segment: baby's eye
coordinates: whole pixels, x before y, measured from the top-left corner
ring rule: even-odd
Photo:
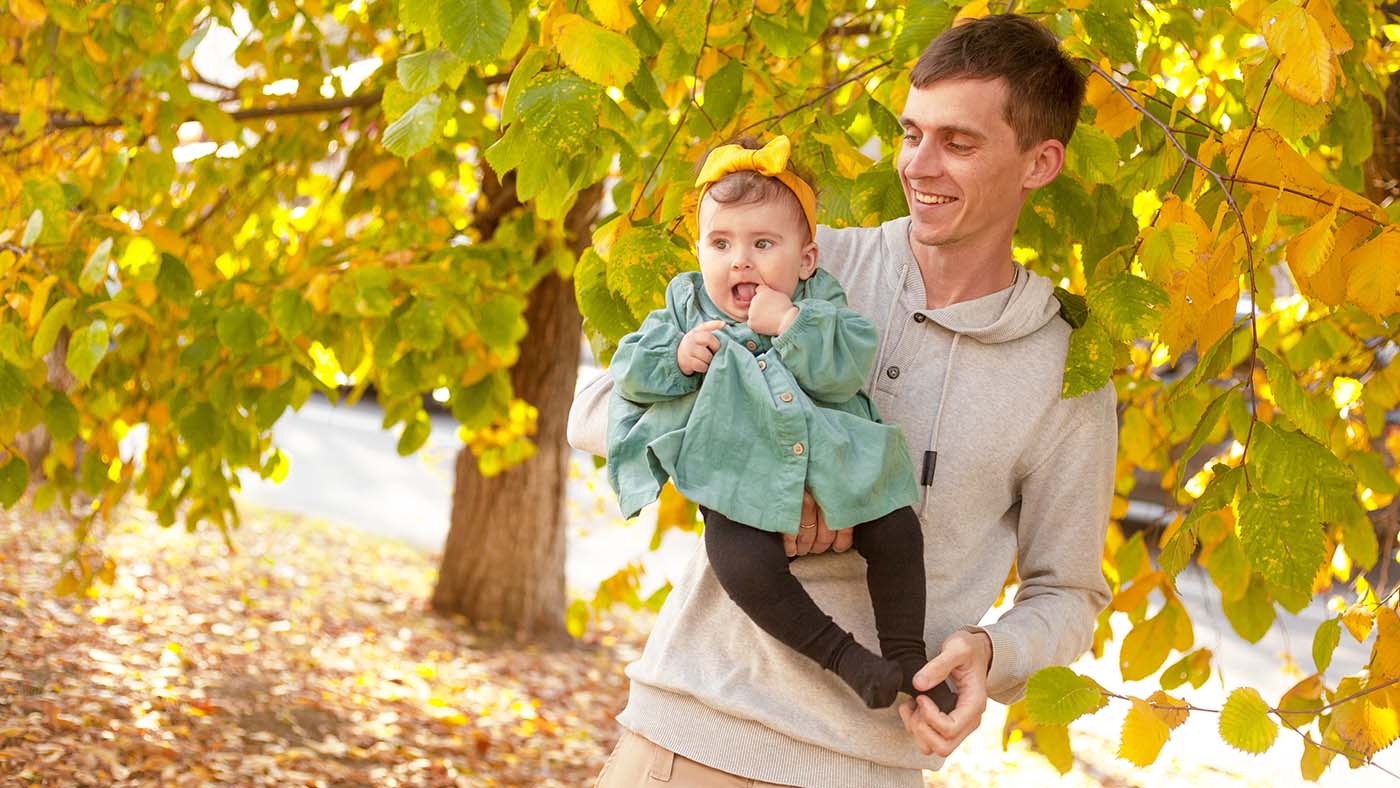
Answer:
[[[712,242],[712,246],[713,246],[717,249],[723,250],[728,248],[728,241],[723,239],[717,239]]]
[[[756,248],[763,249],[767,249],[773,246],[773,242],[768,239],[761,239],[755,242]]]

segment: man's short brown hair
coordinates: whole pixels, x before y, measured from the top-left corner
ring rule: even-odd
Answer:
[[[999,14],[973,19],[949,29],[934,39],[918,59],[910,75],[913,88],[926,88],[937,82],[950,79],[990,80],[1000,78],[1006,82],[1007,96],[1004,117],[1016,134],[1021,149],[1025,150],[1044,140],[1054,138],[1067,145],[1076,125],[1085,90],[1085,77],[1061,49],[1055,36],[1034,20],[1017,14]]]

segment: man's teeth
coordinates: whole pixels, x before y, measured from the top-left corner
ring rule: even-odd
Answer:
[[[922,204],[934,205],[943,204],[954,202],[956,198],[938,195],[926,194],[915,191],[914,194],[917,201]]]

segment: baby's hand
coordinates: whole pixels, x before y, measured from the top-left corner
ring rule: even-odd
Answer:
[[[776,336],[782,333],[797,315],[799,309],[793,305],[788,295],[764,285],[759,285],[749,306],[748,315],[748,324],[755,333],[768,336]]]
[[[712,320],[704,323],[686,333],[679,344],[677,352],[677,363],[680,370],[687,376],[707,371],[710,363],[720,346],[720,339],[714,334],[725,326],[725,322],[721,320]]]

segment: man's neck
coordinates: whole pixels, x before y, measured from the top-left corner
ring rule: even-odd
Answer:
[[[925,246],[913,242],[912,250],[923,281],[927,308],[936,309],[982,297],[999,291],[1011,285],[1015,278],[1015,267],[1008,244],[985,249],[979,249],[960,246]]]

